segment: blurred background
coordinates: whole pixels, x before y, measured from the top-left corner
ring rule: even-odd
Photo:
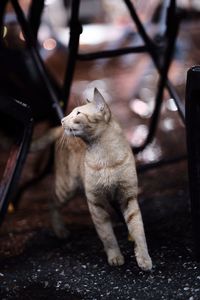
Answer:
[[[19,199],[14,205],[10,205],[4,221],[0,228],[0,255],[2,287],[2,299],[38,299],[38,291],[43,295],[43,299],[136,299],[134,286],[140,295],[137,299],[199,299],[199,265],[192,261],[192,241],[186,146],[185,126],[179,115],[174,100],[165,88],[158,126],[153,141],[135,156],[139,179],[139,201],[141,208],[149,247],[156,267],[149,276],[139,273],[133,258],[129,268],[111,270],[105,263],[105,259],[101,245],[94,232],[94,228],[89,214],[86,201],[83,195],[78,196],[63,209],[64,221],[73,233],[70,241],[65,243],[57,240],[52,232],[48,206],[53,194],[53,169],[36,183],[31,185],[20,194],[18,189],[11,200]],[[16,0],[7,2],[3,19],[2,38],[0,45],[0,93],[6,94],[26,103],[31,103],[34,122],[33,139],[42,136],[50,127],[60,123],[52,117],[52,109],[44,83],[31,58],[31,49],[33,45],[39,53],[61,107],[65,101],[61,87],[65,89],[66,71],[69,55],[70,21],[72,0],[45,0],[37,38],[31,47],[26,42],[12,5]],[[148,53],[131,53],[113,58],[107,58],[88,61],[77,61],[69,98],[65,113],[68,114],[74,107],[83,103],[86,98],[92,99],[94,86],[99,89],[109,104],[113,113],[119,121],[131,146],[136,147],[141,145],[145,140],[154,108],[159,79],[159,74]],[[83,54],[126,47],[141,46],[143,42],[131,18],[124,1],[106,0],[81,0],[80,21],[83,26],[83,31],[80,37],[79,52]],[[200,0],[176,0],[177,10],[180,20],[180,26],[168,75],[184,107],[187,70],[192,66],[200,64]],[[169,0],[131,0],[149,36],[160,45],[160,52],[165,44],[166,18]],[[28,155],[20,179],[19,188],[39,176],[48,163],[53,149],[49,148]],[[13,142],[18,126],[5,116],[0,115],[0,172],[3,172],[8,154],[8,148]],[[116,227],[125,256],[133,257],[132,250],[125,244],[127,237],[120,225]],[[18,0],[26,18],[30,17],[30,8],[34,2],[39,6],[44,1]],[[98,285],[102,295],[96,298],[90,295],[90,288],[99,292]],[[173,163],[159,164],[163,159],[168,160],[177,158]],[[64,291],[60,298],[52,297],[59,291]],[[117,295],[113,298],[108,296],[111,290]],[[73,297],[77,292],[80,297],[86,294],[86,298]],[[128,296],[118,297],[120,291]],[[151,163],[151,168],[141,168]],[[6,1],[0,0],[0,8]],[[122,288],[117,285],[124,283]],[[68,298],[66,291],[71,293]],[[95,279],[100,272],[100,277]]]

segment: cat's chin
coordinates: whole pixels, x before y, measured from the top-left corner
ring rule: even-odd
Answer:
[[[80,137],[81,136],[81,132],[77,130],[73,129],[74,130],[66,129],[65,128],[64,132],[66,136],[76,137]]]
[[[64,132],[65,136],[72,136],[72,131],[71,133],[68,129],[64,129]]]

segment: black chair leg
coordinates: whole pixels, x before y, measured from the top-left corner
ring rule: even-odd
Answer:
[[[14,141],[11,147],[8,157],[0,183],[0,224],[2,223],[6,213],[12,195],[19,179],[22,169],[24,163],[27,156],[32,135],[33,121],[29,107],[25,104],[21,102],[6,96],[0,96],[0,112],[9,120],[16,124],[17,129]]]
[[[68,103],[70,92],[71,87],[73,79],[75,68],[77,57],[79,46],[79,39],[80,35],[82,32],[82,28],[81,24],[79,20],[79,16],[80,0],[75,0],[77,1],[72,1],[72,7],[70,25],[70,33],[69,48],[68,61],[66,70],[65,75],[63,90],[63,97],[65,100],[65,102],[63,110],[65,111],[66,108]]]
[[[191,205],[191,209],[193,228],[194,237],[196,252],[196,257],[199,261],[200,257],[200,66],[196,66],[191,68],[188,72],[187,76],[186,95],[186,130],[187,138],[188,160],[188,166],[189,182]]]

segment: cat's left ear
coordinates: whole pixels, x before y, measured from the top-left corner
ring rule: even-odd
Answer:
[[[96,106],[96,107],[99,112],[104,110],[104,109],[106,105],[105,101],[103,97],[97,88],[95,88],[94,91],[94,98],[93,100]]]
[[[109,122],[111,115],[110,109],[109,108],[103,97],[100,92],[99,92],[97,88],[95,88],[94,91],[94,97],[93,102],[95,105],[98,112],[102,112],[105,120],[107,122]]]

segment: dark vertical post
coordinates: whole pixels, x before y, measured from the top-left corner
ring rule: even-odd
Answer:
[[[18,126],[19,131],[15,136],[16,140],[14,141],[10,150],[9,154],[0,183],[0,226],[2,223],[5,215],[7,211],[8,205],[14,190],[19,180],[20,175],[26,158],[28,153],[29,147],[31,141],[33,126],[33,120],[30,108],[24,103],[18,101],[6,96],[0,96],[0,110],[3,114],[7,115],[7,117],[17,121],[16,125]],[[19,126],[20,122],[21,126]]]
[[[60,125],[60,119],[62,119],[64,115],[60,105],[59,100],[46,71],[45,66],[41,58],[37,48],[35,45],[35,40],[31,30],[29,22],[28,23],[26,19],[22,9],[18,2],[18,0],[11,0],[11,2],[17,16],[18,21],[22,29],[25,38],[26,44],[29,50],[33,60],[38,69],[38,71],[46,87],[49,94],[49,99],[51,102],[52,107],[56,117],[56,123],[57,121]]]
[[[64,112],[67,105],[69,97],[70,91],[71,86],[74,74],[75,67],[77,56],[79,45],[79,39],[80,35],[82,32],[82,27],[79,21],[79,14],[80,0],[76,0],[76,1],[72,0],[71,18],[70,23],[70,32],[69,49],[68,60],[65,77],[64,82],[63,92],[64,106]]]
[[[44,7],[44,0],[32,0],[32,2],[29,11],[29,15],[28,17],[30,25],[34,39],[34,42],[36,46],[37,44],[37,36],[41,21],[41,18]]]
[[[155,53],[151,51],[150,54],[158,69],[160,74],[159,85],[158,83],[158,88],[155,100],[155,106],[150,123],[149,130],[147,137],[145,141],[142,145],[138,147],[134,147],[134,152],[137,153],[145,148],[153,139],[155,135],[160,114],[160,110],[162,105],[164,89],[166,85],[168,72],[174,52],[176,39],[178,31],[179,25],[179,18],[176,12],[176,5],[175,0],[171,0],[170,5],[168,9],[167,22],[166,43],[166,47],[165,52],[162,58],[162,65],[158,64],[158,60],[156,63],[154,56]],[[173,27],[169,22],[170,19]],[[145,42],[149,42],[146,39]]]
[[[193,226],[193,230],[195,243],[196,253],[197,259],[200,259],[200,66],[196,66],[191,68],[188,72],[187,76],[186,93],[186,130],[187,138],[188,160],[189,186],[190,190],[191,208]]]

